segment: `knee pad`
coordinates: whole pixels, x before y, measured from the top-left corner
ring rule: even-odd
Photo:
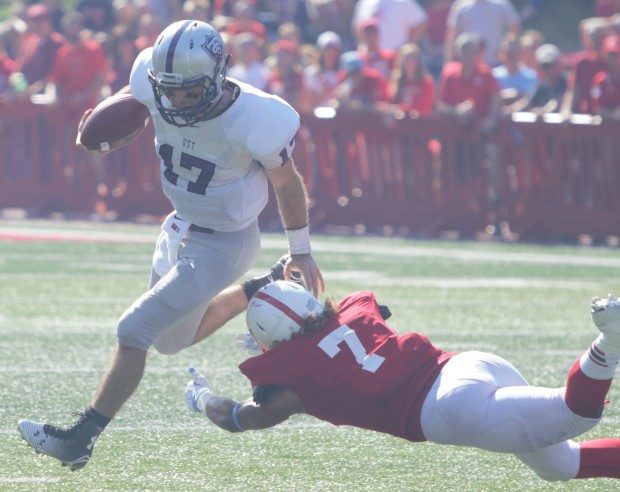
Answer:
[[[152,344],[155,349],[163,355],[173,355],[192,345],[193,343],[206,307],[205,307],[188,314],[184,320],[176,324],[157,337]]]
[[[117,324],[117,335],[118,343],[123,346],[147,351],[150,347],[151,343],[143,330],[141,330],[139,322],[129,309],[122,315]]]

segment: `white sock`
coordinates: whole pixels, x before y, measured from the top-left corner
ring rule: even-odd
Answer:
[[[620,360],[620,356],[609,351],[608,345],[602,333],[592,344],[587,352],[584,353],[580,360],[580,365],[581,369],[585,375],[593,379],[600,380],[608,380],[614,377],[617,365]]]

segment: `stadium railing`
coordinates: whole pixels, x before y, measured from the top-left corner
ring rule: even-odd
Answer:
[[[406,234],[434,237],[448,230],[468,238],[492,225],[507,225],[515,237],[531,240],[562,240],[587,235],[599,241],[618,237],[620,228],[620,122],[602,121],[596,117],[575,114],[568,122],[552,114],[540,119],[529,113],[516,113],[502,120],[493,134],[483,138],[475,125],[463,125],[443,116],[422,117],[366,110],[338,112],[325,108],[303,116],[294,157],[308,187],[312,225],[315,229]],[[93,156],[74,146],[76,130],[83,109],[14,102],[0,104],[0,209],[23,209],[31,216],[47,216],[58,213],[71,218],[92,215],[105,219],[140,220],[143,215],[156,220],[171,208],[161,192],[158,161],[154,152],[152,124],[133,144],[105,156]],[[271,201],[260,219],[264,227],[279,228],[275,199]]]

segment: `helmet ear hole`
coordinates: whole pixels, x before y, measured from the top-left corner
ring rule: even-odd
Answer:
[[[306,318],[312,314],[320,314],[323,309],[317,299],[300,285],[287,281],[276,281],[260,289],[249,302],[246,314],[246,323],[251,333],[260,345],[267,350],[272,348],[276,343],[291,340],[294,335],[302,331]]]
[[[152,67],[148,74],[153,90],[156,106],[165,122],[181,127],[194,125],[200,121],[207,120],[222,96],[224,87],[227,58],[224,52],[224,43],[216,29],[204,22],[187,20],[174,23],[162,31],[152,50]],[[163,97],[172,90],[187,90],[201,85],[205,90],[200,100],[190,106],[176,107]]]

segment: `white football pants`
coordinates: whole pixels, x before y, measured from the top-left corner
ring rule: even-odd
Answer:
[[[454,357],[445,365],[424,402],[421,417],[422,430],[428,440],[435,443],[475,447],[495,452],[512,453],[545,480],[564,480],[575,478],[579,469],[579,445],[571,439],[593,428],[601,420],[578,416],[569,409],[564,400],[564,388],[553,389],[549,388],[531,387],[512,364],[495,355],[481,352],[465,352]]]

